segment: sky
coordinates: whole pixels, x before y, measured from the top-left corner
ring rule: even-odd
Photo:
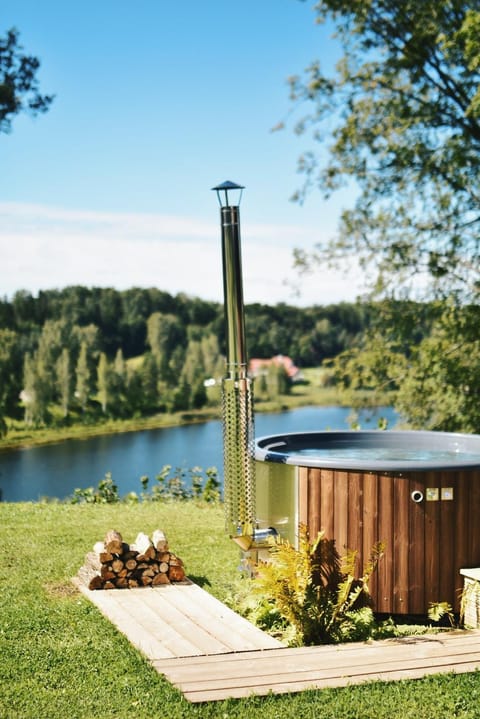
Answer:
[[[307,250],[334,235],[341,206],[352,202],[347,193],[325,202],[315,190],[301,206],[290,199],[303,182],[296,163],[303,151],[314,149],[311,139],[296,135],[293,128],[296,115],[289,98],[288,77],[302,72],[314,59],[331,68],[339,52],[328,27],[316,24],[312,0],[202,0],[82,0],[0,0],[0,36],[16,26],[25,51],[41,59],[39,76],[41,92],[56,95],[49,112],[33,118],[25,115],[14,117],[11,134],[0,134],[0,295],[10,297],[20,288],[33,292],[75,284],[121,288],[155,286],[174,295],[179,292],[213,301],[223,301],[219,209],[212,187],[228,179],[245,186],[240,207],[244,302],[287,303],[303,306],[354,300],[362,287],[358,271],[346,276],[323,268],[301,279],[292,268],[294,247]],[[286,119],[286,128],[273,133],[272,128]]]

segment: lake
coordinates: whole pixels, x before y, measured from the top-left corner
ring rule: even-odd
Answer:
[[[222,422],[218,420],[206,423],[112,435],[81,440],[70,440],[55,444],[9,451],[0,453],[0,489],[3,502],[36,501],[44,497],[64,499],[72,495],[76,488],[96,487],[109,471],[122,496],[132,491],[141,492],[140,476],[148,475],[151,489],[155,477],[166,464],[187,469],[196,466],[204,468],[216,467],[223,477],[223,451]],[[343,407],[305,407],[276,414],[257,414],[255,418],[255,433],[256,437],[286,432],[348,430],[351,409]],[[378,408],[375,415],[361,411],[359,418],[362,429],[376,429],[378,417],[386,417],[391,429],[399,419],[393,408]]]

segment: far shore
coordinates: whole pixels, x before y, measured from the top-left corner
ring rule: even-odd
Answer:
[[[221,419],[221,406],[210,406],[202,409],[172,413],[161,413],[148,417],[121,419],[107,419],[101,422],[77,422],[63,426],[32,428],[26,427],[21,423],[7,422],[9,429],[8,434],[0,440],[0,452],[49,444],[53,444],[74,439],[81,440],[99,436],[164,428],[204,422]],[[276,413],[307,406],[351,406],[351,401],[345,402],[334,387],[322,388],[312,385],[305,384],[294,388],[290,394],[281,396],[276,400],[255,400],[255,412]],[[387,400],[380,404],[389,404]]]

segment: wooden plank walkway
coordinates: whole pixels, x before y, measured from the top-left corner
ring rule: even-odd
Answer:
[[[218,655],[283,647],[280,642],[266,634],[211,595],[192,582],[131,589],[89,590],[81,582],[74,580],[75,584],[130,641],[137,648],[146,655],[150,661],[197,656]]]
[[[343,687],[375,680],[388,681],[423,678],[427,675],[452,672],[461,673],[474,671],[480,668],[480,632],[476,631],[418,637],[413,643],[391,640],[369,643],[272,650],[229,655],[222,657],[199,657],[167,662],[153,661],[154,666],[192,702],[202,702],[256,695],[291,693],[312,689]]]
[[[268,694],[276,694],[331,687],[340,687],[375,680],[389,681],[421,678],[431,674],[452,672],[463,673],[480,669],[480,630],[446,632],[439,634],[363,643],[297,648],[286,648],[193,583],[170,585],[151,588],[90,591],[76,580],[78,587],[149,660],[151,664],[193,703]]]

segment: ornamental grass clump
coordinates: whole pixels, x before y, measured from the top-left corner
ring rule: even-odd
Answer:
[[[383,546],[380,542],[374,546],[361,578],[355,578],[356,552],[349,551],[341,558],[337,552],[334,541],[327,539],[322,531],[311,543],[306,527],[301,527],[298,550],[288,542],[278,538],[272,546],[270,560],[258,565],[258,575],[254,583],[255,591],[271,603],[294,630],[293,645],[311,645],[365,640],[371,636],[376,628],[368,582],[383,552]]]

